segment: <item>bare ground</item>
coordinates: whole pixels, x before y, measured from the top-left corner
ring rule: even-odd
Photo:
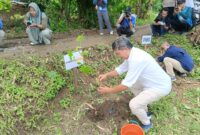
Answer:
[[[17,34],[16,36],[17,38],[8,39],[4,41],[4,42],[0,47],[0,58],[14,58],[19,57],[23,55],[29,56],[30,55],[34,55],[41,56],[62,52],[65,50],[73,49],[77,47],[79,45],[76,41],[76,36],[82,34],[85,36],[85,40],[81,43],[81,47],[85,48],[86,47],[98,45],[111,45],[113,41],[117,38],[117,36],[116,31],[114,35],[110,35],[106,32],[104,36],[99,36],[98,30],[87,30],[83,29],[85,30],[77,30],[73,32],[69,33],[60,33],[54,34],[53,38],[52,45],[39,45],[33,46],[29,45],[29,41],[25,34],[22,34],[21,38],[19,38]],[[145,25],[147,26],[139,26],[136,28],[136,32],[132,38],[134,41],[139,42],[141,39],[142,34],[151,34],[149,25]]]
[[[36,130],[28,134],[45,134],[52,135],[60,131],[64,135],[110,135],[117,130],[119,134],[120,127],[125,123],[127,123],[133,116],[130,115],[130,111],[128,105],[128,103],[132,96],[124,94],[115,95],[109,95],[101,97],[97,95],[98,96],[93,97],[92,95],[79,95],[75,96],[73,100],[76,101],[70,107],[66,109],[62,109],[59,104],[60,100],[69,94],[69,90],[64,88],[52,102],[47,110],[47,115],[51,116],[56,112],[61,113],[61,121],[57,123],[50,121],[54,118],[49,116],[48,120],[49,122],[44,125],[41,122],[40,131]],[[83,48],[91,46],[99,45],[110,45],[117,37],[116,33],[112,35],[107,34],[103,36],[99,36],[97,30],[81,30],[76,32],[68,34],[68,33],[55,34],[52,45],[32,46],[29,45],[29,42],[27,37],[6,40],[4,44],[5,49],[4,52],[0,52],[0,58],[5,58],[5,59],[28,56],[31,55],[43,56],[60,52],[71,49],[76,48],[78,44],[76,41],[76,36],[80,34],[85,34],[85,39],[82,43]],[[198,81],[188,79],[178,78],[178,80],[173,83],[173,90],[177,92],[178,96],[182,97],[182,93],[187,90],[191,88],[196,88],[200,86],[200,82]],[[150,34],[150,30],[149,26],[144,26],[140,27],[137,27],[137,31],[133,37],[133,39],[137,42],[141,41],[141,36],[146,34]],[[117,127],[113,128],[114,124]],[[87,90],[83,90],[86,91],[87,94]],[[94,104],[94,100],[96,101]]]

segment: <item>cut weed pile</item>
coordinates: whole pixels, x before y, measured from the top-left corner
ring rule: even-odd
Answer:
[[[77,89],[74,85],[74,75],[72,71],[65,71],[63,57],[68,52],[67,50],[62,54],[44,57],[27,57],[23,55],[21,59],[11,60],[0,60],[0,132],[3,134],[22,134],[75,135],[116,135],[120,129],[120,124],[125,123],[132,117],[128,106],[128,101],[132,96],[127,92],[123,92],[118,94],[107,96],[101,96],[95,91],[98,87],[103,85],[112,86],[119,84],[124,75],[119,78],[113,78],[101,84],[96,80],[99,74],[110,71],[123,61],[114,55],[110,47],[100,45],[93,47],[83,49],[82,54],[84,58],[85,64],[78,68],[78,75],[77,73],[78,84]],[[200,95],[199,91],[200,81],[199,83],[200,75],[200,52],[198,48],[194,49],[185,36],[167,35],[163,37],[153,39],[153,46],[147,50],[154,56],[157,56],[161,42],[167,40],[171,43],[182,47],[190,53],[194,60],[196,65],[194,71],[188,76],[187,80],[183,79],[178,79],[173,85],[173,91],[170,95],[158,102],[150,106],[150,109],[154,114],[153,118],[154,128],[147,134],[152,135],[162,134],[161,135],[181,134],[194,135],[199,135],[200,111],[199,99]],[[134,46],[141,47],[139,45]]]

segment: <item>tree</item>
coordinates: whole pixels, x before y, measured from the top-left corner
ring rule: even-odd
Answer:
[[[5,11],[9,11],[11,9],[12,5],[10,1],[11,0],[0,0],[0,11],[3,11],[1,10]]]

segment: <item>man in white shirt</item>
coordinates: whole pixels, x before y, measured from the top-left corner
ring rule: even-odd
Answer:
[[[141,127],[147,132],[152,126],[150,119],[151,118],[147,116],[147,105],[153,102],[158,100],[163,97],[169,94],[171,90],[171,80],[170,78],[165,72],[158,64],[152,56],[146,52],[140,49],[133,47],[132,46],[132,45],[128,39],[124,37],[119,37],[112,45],[112,47],[117,56],[118,56],[124,59],[124,62],[118,67],[114,70],[99,76],[99,80],[102,81],[106,79],[108,77],[112,77],[120,75],[123,73],[127,72],[126,76],[123,80],[118,86],[112,87],[99,87],[98,90],[99,94],[114,93],[126,90],[129,88],[134,93],[135,97],[129,101],[129,106],[133,114],[137,116],[137,117],[141,122],[142,123]]]

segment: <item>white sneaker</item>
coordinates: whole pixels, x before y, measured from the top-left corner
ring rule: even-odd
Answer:
[[[110,35],[113,35],[113,31],[110,31]]]
[[[100,33],[101,36],[105,34],[104,33]]]
[[[31,42],[30,45],[37,45],[39,43],[35,43]]]

